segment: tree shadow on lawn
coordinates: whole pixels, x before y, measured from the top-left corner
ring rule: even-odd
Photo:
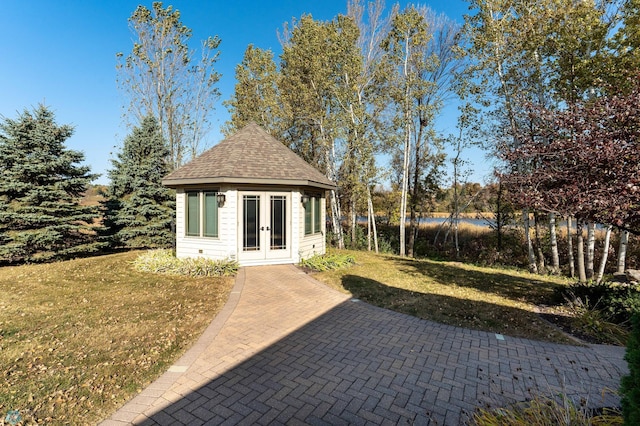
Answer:
[[[574,344],[576,343],[559,330],[540,318],[536,313],[515,307],[496,304],[485,300],[471,300],[453,296],[419,292],[393,287],[372,279],[356,275],[346,275],[342,277],[342,286],[352,293],[354,297],[370,304],[435,322],[466,328],[509,335],[515,337],[519,337],[565,344]]]
[[[563,285],[540,279],[533,279],[525,277],[520,277],[505,273],[495,272],[486,272],[470,270],[454,262],[441,262],[424,259],[418,260],[389,257],[385,259],[397,265],[400,271],[412,275],[422,275],[430,278],[438,284],[472,288],[483,292],[490,293],[515,301],[536,304],[556,305],[562,302],[559,296],[559,290],[564,289]]]

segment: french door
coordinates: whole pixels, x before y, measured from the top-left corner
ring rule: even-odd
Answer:
[[[270,260],[287,259],[291,257],[291,244],[290,225],[291,221],[290,194],[279,192],[260,192],[248,191],[239,193],[239,260],[246,261],[257,260]]]

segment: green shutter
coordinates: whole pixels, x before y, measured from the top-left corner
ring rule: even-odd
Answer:
[[[198,192],[187,192],[186,195],[187,199],[186,230],[186,236],[200,236],[199,209],[199,196]]]
[[[218,213],[217,192],[206,192],[204,195],[204,216],[205,220],[204,225],[204,237],[218,237]]]

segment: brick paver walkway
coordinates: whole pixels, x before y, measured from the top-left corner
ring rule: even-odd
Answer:
[[[241,268],[228,303],[193,348],[161,377],[102,424],[106,426],[130,424],[154,425],[185,424],[412,424],[461,425],[477,406],[501,406],[526,399],[537,393],[553,395],[561,392],[576,400],[584,397],[593,407],[618,405],[620,399],[606,389],[618,389],[620,376],[627,373],[623,348],[604,346],[577,347],[539,342],[442,325],[382,309],[354,300],[317,282],[291,265]]]

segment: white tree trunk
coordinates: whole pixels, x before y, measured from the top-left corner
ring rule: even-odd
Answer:
[[[405,232],[407,205],[408,186],[409,174],[409,154],[411,143],[411,116],[410,105],[411,101],[410,97],[411,93],[409,81],[409,75],[408,70],[410,53],[409,40],[408,36],[405,40],[405,53],[403,69],[403,74],[405,81],[405,112],[405,136],[404,147],[403,170],[401,196],[400,219],[400,250],[400,256],[406,256],[406,251]]]
[[[583,225],[582,220],[578,219],[576,227],[577,241],[577,261],[579,281],[582,282],[586,282],[587,278],[585,270],[584,246]]]
[[[555,213],[549,213],[549,222],[550,240],[552,256],[552,264],[551,271],[553,274],[557,274],[560,272],[560,268],[558,248],[556,228],[556,217]]]
[[[372,220],[371,213],[368,203],[367,205],[367,250],[371,252],[372,246],[372,240],[371,236],[372,232],[372,226],[371,224]]]
[[[595,241],[595,222],[589,222],[587,226],[587,252],[586,271],[586,275],[587,279],[591,279],[594,277],[594,273]]]
[[[626,255],[628,243],[629,235],[629,231],[621,231],[620,236],[619,250],[617,264],[617,273],[624,273],[626,268],[625,269],[626,261]]]
[[[331,190],[330,195],[330,200],[332,215],[332,226],[335,237],[336,236],[339,249],[344,249],[344,238],[340,221],[341,214],[340,209],[339,201],[335,190]]]
[[[529,272],[534,273],[538,273],[538,270],[536,262],[536,258],[531,237],[530,232],[530,222],[529,213],[528,209],[523,209],[522,215],[523,215],[524,230],[527,247],[528,253]]]
[[[400,215],[400,224],[399,237],[400,243],[399,252],[400,256],[406,256],[406,244],[405,237],[406,219],[408,187],[409,156],[409,129],[407,134],[404,149],[403,175],[402,180]]]
[[[460,154],[460,142],[462,131],[461,129],[460,134],[460,138],[459,136],[457,146],[456,156],[453,162],[454,170],[454,198],[453,215],[452,222],[454,229],[454,242],[456,254],[456,260],[459,259],[459,240],[458,236],[459,228],[459,204],[458,181],[458,165]]]
[[[610,238],[612,230],[612,226],[608,225],[605,236],[603,251],[596,281],[596,283],[600,283],[602,281],[604,274],[609,251],[610,243]]]
[[[572,224],[572,220],[571,216],[567,216],[567,235],[568,255],[569,269],[570,277],[573,278],[575,277],[575,262],[573,248]]]
[[[378,253],[379,251],[377,231],[377,227],[375,219],[375,213],[372,202],[371,191],[367,188],[367,197],[368,209],[370,217],[373,234],[375,252]]]
[[[332,216],[332,225],[334,234],[337,239],[338,247],[340,249],[344,249],[344,237],[340,221],[342,217],[339,199],[336,190],[331,190],[330,195],[330,200]],[[324,145],[324,154],[326,166],[326,174],[329,179],[335,182],[336,180],[336,168],[334,163],[335,159],[335,143],[329,143],[322,121],[319,124],[321,135]]]
[[[352,195],[351,200],[351,204],[350,208],[351,212],[351,244],[352,248],[357,248],[357,214],[356,207],[355,196]]]
[[[545,260],[544,253],[540,237],[541,232],[540,231],[540,225],[539,214],[535,212],[534,217],[534,230],[535,242],[537,251],[538,273],[542,274],[546,273],[546,264]]]

